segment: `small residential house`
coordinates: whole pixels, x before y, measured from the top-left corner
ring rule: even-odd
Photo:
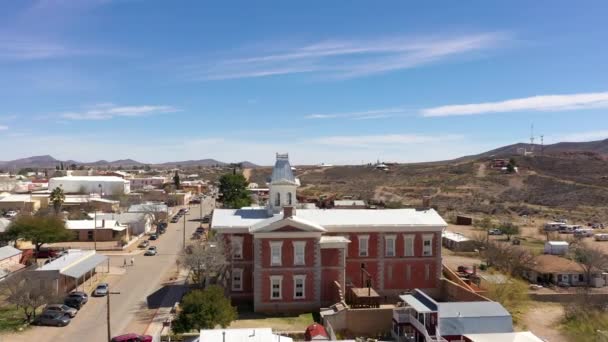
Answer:
[[[121,224],[115,220],[96,219],[98,220],[66,220],[66,228],[75,232],[76,239],[79,241],[119,241],[124,239],[128,240],[130,236],[128,226]]]
[[[105,273],[109,270],[109,258],[92,250],[77,250],[73,249],[68,251],[63,255],[35,270],[28,273],[34,279],[40,282],[41,286],[54,289],[57,294],[67,293],[77,288],[91,278],[95,279],[98,272],[104,271],[104,264],[106,264]]]
[[[116,220],[119,224],[128,226],[131,235],[137,235],[149,233],[153,230],[153,215],[149,213],[130,212],[126,212],[117,214],[116,213],[100,214],[96,214],[97,220],[103,219],[108,220]],[[93,214],[89,214],[92,218],[95,217]]]
[[[470,252],[475,250],[476,246],[476,242],[459,233],[448,231],[447,230],[442,233],[442,245],[446,248],[454,251],[465,252]]]
[[[562,256],[568,253],[569,246],[568,242],[564,241],[547,241],[544,246],[544,253],[546,254],[557,255],[562,255]]]
[[[215,329],[201,330],[200,333],[199,342],[293,342],[293,339],[288,337],[278,335],[273,333],[271,328],[243,328],[241,329]]]
[[[5,246],[0,248],[0,280],[3,279],[12,273],[22,269],[26,266],[22,264],[21,265],[22,251],[11,246]]]
[[[555,255],[545,254],[537,256],[534,260],[533,265],[523,272],[523,277],[533,283],[548,284],[561,284],[571,286],[583,286],[587,284],[586,276],[581,265],[574,261]],[[602,272],[599,270],[592,272],[591,286],[600,287],[605,286],[605,281],[602,277]]]
[[[171,214],[167,205],[163,203],[150,202],[147,203],[132,205],[129,207],[128,212],[133,213],[149,213],[153,215],[158,221],[167,221],[170,214]]]
[[[393,322],[392,335],[398,342],[413,341],[432,342],[444,340],[449,341],[462,341],[464,335],[471,334],[502,333],[509,333],[513,332],[512,316],[500,303],[489,301],[461,302],[438,302],[420,290],[416,289],[410,294],[401,295],[399,299],[403,300],[403,305],[393,310]]]

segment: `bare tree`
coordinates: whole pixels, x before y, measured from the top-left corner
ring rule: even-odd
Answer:
[[[207,278],[221,278],[229,266],[229,262],[227,258],[229,251],[229,247],[227,247],[224,238],[221,234],[218,234],[207,241],[199,240],[187,246],[181,253],[177,262],[181,267],[190,271],[193,282],[200,286],[204,286]]]
[[[475,238],[476,243],[481,246],[481,253],[487,264],[489,266],[495,267],[513,276],[521,276],[524,270],[525,270],[532,266],[535,258],[534,254],[522,247],[499,241],[486,241],[485,236],[481,234]]]
[[[0,292],[5,298],[5,303],[12,305],[23,311],[25,322],[31,322],[36,316],[36,310],[40,307],[56,300],[58,296],[53,289],[41,286],[40,282],[33,279],[29,276],[27,271],[23,271],[9,277],[0,283]]]
[[[574,256],[575,260],[579,263],[585,275],[587,289],[591,286],[591,275],[595,272],[601,272],[608,268],[608,256],[599,249],[581,244],[575,248],[574,252]]]

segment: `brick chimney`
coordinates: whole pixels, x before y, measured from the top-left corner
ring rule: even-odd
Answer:
[[[431,196],[423,196],[422,199],[422,207],[425,208],[431,208]]]
[[[286,206],[284,207],[283,208],[284,218],[289,218],[295,216],[295,207],[293,206]]]

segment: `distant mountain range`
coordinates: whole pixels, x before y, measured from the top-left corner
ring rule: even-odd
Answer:
[[[35,156],[8,161],[0,161],[0,169],[43,168],[54,168],[62,163],[67,167],[72,164],[79,166],[82,165],[86,167],[117,167],[121,166],[125,168],[148,165],[153,167],[172,168],[179,166],[184,167],[194,167],[201,166],[206,167],[218,165],[223,166],[230,164],[213,159],[206,159],[168,162],[157,164],[149,163],[151,164],[144,163],[131,159],[126,159],[111,161],[101,160],[93,162],[82,162],[71,160],[59,160],[49,155],[42,156]],[[543,153],[549,155],[580,152],[592,153],[604,158],[608,158],[608,139],[603,140],[586,142],[563,142],[541,146],[542,145],[534,144],[534,154],[540,154],[542,149]],[[506,158],[517,154],[519,149],[524,148],[529,151],[532,145],[524,143],[517,143],[474,155],[467,156],[456,159],[453,161],[462,161],[473,160],[492,157],[499,158]],[[239,163],[245,168],[255,168],[260,166],[247,161],[244,161]]]
[[[561,142],[542,146],[538,144],[533,145],[525,143],[519,143],[505,146],[485,152],[479,154],[462,157],[456,160],[476,160],[476,159],[493,157],[498,158],[504,158],[512,156],[518,153],[518,150],[524,148],[529,152],[532,146],[534,154],[540,154],[541,152],[547,155],[552,155],[568,153],[581,152],[592,153],[605,158],[608,158],[608,139],[603,140],[586,142]]]
[[[66,167],[74,164],[78,166],[93,167],[122,167],[127,168],[135,166],[140,166],[149,165],[153,167],[159,167],[168,168],[180,166],[183,167],[194,167],[201,166],[206,167],[218,165],[222,166],[229,165],[229,163],[218,161],[214,159],[209,159],[193,160],[169,162],[158,164],[148,163],[144,163],[131,159],[124,159],[112,161],[100,160],[93,162],[82,162],[71,160],[59,160],[49,155],[35,156],[8,161],[0,161],[0,168],[5,169],[38,168],[54,168],[62,163]],[[256,164],[246,161],[240,162],[243,168],[251,168],[258,167]]]

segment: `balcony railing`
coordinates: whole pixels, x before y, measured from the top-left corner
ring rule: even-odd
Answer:
[[[410,308],[401,308],[399,309],[393,309],[393,319],[399,323],[407,323],[411,324],[414,328],[425,336],[425,342],[448,342],[446,339],[440,336],[433,336],[429,335],[428,331],[424,325],[415,317],[416,311]]]

